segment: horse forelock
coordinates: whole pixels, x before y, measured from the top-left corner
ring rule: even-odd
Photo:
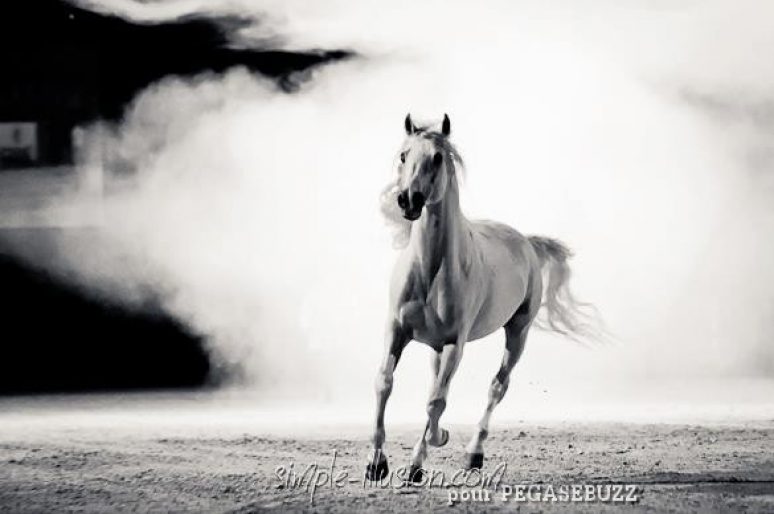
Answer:
[[[397,197],[400,192],[399,183],[400,177],[396,175],[380,194],[380,209],[386,223],[393,232],[393,248],[404,248],[408,245],[411,228],[411,222],[405,219],[397,203]],[[448,137],[439,132],[426,127],[417,127],[415,136],[432,142],[437,150],[441,151],[444,155],[448,173],[453,181],[460,182],[464,177],[465,168],[463,159],[454,145],[450,142]]]
[[[464,162],[456,147],[451,142],[448,137],[437,131],[425,127],[419,129],[418,137],[431,141],[437,149],[442,150],[447,160],[447,165],[452,167],[451,171],[458,175],[464,174]],[[459,169],[455,166],[459,164]]]

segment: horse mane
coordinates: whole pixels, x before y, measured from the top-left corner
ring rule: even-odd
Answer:
[[[400,209],[397,204],[397,197],[399,193],[399,176],[396,176],[384,189],[380,196],[380,211],[392,233],[392,243],[394,248],[399,249],[405,248],[409,241],[412,223],[404,218]],[[428,126],[416,128],[416,136],[432,141],[437,149],[443,153],[445,162],[452,181],[459,182],[464,178],[464,161],[455,146],[450,142],[448,137],[437,131],[431,130]]]

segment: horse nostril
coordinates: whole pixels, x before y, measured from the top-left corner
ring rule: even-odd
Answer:
[[[424,206],[425,200],[425,199],[424,195],[420,192],[414,192],[411,197],[411,202],[414,208],[416,209],[420,209]]]
[[[397,202],[400,208],[402,209],[406,209],[408,205],[408,196],[407,192],[403,191],[405,192],[400,193],[397,198]]]

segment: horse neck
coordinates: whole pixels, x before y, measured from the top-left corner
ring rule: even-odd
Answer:
[[[448,271],[457,265],[466,250],[465,245],[467,240],[464,236],[466,227],[466,221],[461,211],[459,199],[459,191],[456,179],[452,176],[445,195],[442,200],[432,205],[427,205],[425,215],[412,227],[411,242],[423,275],[428,285],[432,282],[442,263],[446,263]]]

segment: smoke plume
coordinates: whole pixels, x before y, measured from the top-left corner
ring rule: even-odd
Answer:
[[[203,335],[224,369],[240,369],[241,382],[274,394],[301,394],[309,398],[370,398],[372,378],[381,354],[389,270],[395,255],[378,210],[378,195],[390,177],[406,113],[431,120],[449,112],[454,140],[468,164],[462,207],[469,216],[503,220],[525,233],[558,237],[574,249],[574,285],[577,295],[596,304],[617,344],[590,350],[537,331],[532,334],[515,383],[530,396],[577,389],[607,398],[670,380],[698,384],[727,377],[770,377],[774,371],[771,231],[774,227],[772,111],[774,72],[764,49],[774,46],[774,18],[770,4],[750,2],[638,2],[552,3],[394,2],[308,3],[298,2],[223,2],[218,8],[208,3],[208,14],[239,14],[262,21],[239,29],[239,42],[262,41],[269,27],[282,48],[353,48],[362,58],[320,68],[292,95],[241,68],[191,79],[166,78],[140,93],[117,126],[87,126],[92,141],[104,152],[106,183],[99,224],[111,238],[108,248],[61,248],[60,260],[88,288],[130,303],[137,283],[156,286],[163,308]],[[501,334],[470,344],[453,389],[480,407],[501,355]],[[396,380],[396,394],[419,406],[415,392],[430,383],[426,351],[412,346],[403,359]],[[88,4],[143,21],[183,15],[205,4],[106,2]]]

